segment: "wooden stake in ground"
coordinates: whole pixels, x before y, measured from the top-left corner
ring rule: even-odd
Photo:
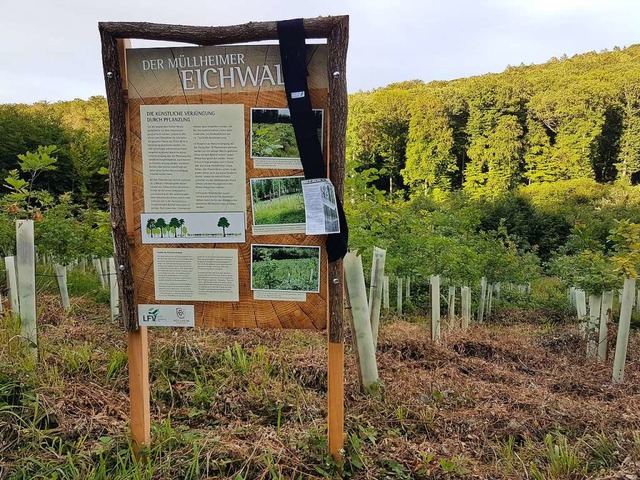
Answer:
[[[403,300],[402,298],[403,294],[403,281],[402,277],[397,277],[397,307],[396,305],[398,315],[402,315],[402,310]]]
[[[36,301],[35,268],[34,225],[32,220],[16,220],[17,265],[18,289],[20,312],[21,334],[23,338],[27,343],[33,355],[37,357]]]
[[[377,343],[380,315],[382,296],[384,271],[386,254],[386,250],[374,247],[371,275],[371,279],[369,301],[369,314],[374,346],[378,345]]]
[[[430,276],[431,296],[431,327],[432,339],[435,343],[440,341],[441,320],[440,313],[440,278],[438,275]]]
[[[65,310],[70,310],[70,303],[67,285],[67,267],[61,264],[55,263],[54,265],[54,269],[61,297],[61,301],[62,305]]]
[[[630,323],[634,299],[636,278],[625,278],[622,298],[617,340],[614,360],[613,375],[612,379],[614,383],[622,383],[624,380],[624,372],[629,336]]]
[[[462,328],[465,329],[469,328],[469,326],[471,315],[471,297],[470,288],[466,286],[461,288],[461,291]]]
[[[600,322],[597,357],[597,362],[605,362],[608,355],[608,325],[611,321],[612,317],[612,313],[614,293],[612,289],[611,291],[603,292],[601,306]]]
[[[357,349],[361,375],[362,386],[365,391],[379,381],[373,336],[369,316],[369,312],[361,257],[350,251],[344,258],[343,263],[353,322],[354,334],[354,339]]]
[[[589,295],[589,314],[587,328],[586,332],[587,336],[587,346],[586,355],[587,359],[591,361],[595,360],[597,356],[598,344],[596,339],[598,335],[598,329],[601,313],[602,295]]]
[[[15,257],[13,256],[7,256],[5,259],[5,263],[7,284],[9,291],[9,309],[13,315],[19,315],[19,300],[17,278],[16,272]]]
[[[410,289],[411,281],[411,277],[407,276],[406,278],[405,295],[406,299],[408,300],[411,296],[411,287]]]
[[[481,282],[480,301],[478,309],[478,322],[483,323],[484,321],[485,305],[487,289],[487,281],[486,277],[482,277]]]

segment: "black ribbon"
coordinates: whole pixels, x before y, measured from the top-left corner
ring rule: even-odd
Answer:
[[[305,32],[302,18],[277,22],[277,26],[283,75],[287,100],[301,161],[306,179],[327,178],[327,170],[324,162],[321,145],[317,133],[316,123],[312,108],[307,81],[308,74],[306,52]],[[347,253],[348,237],[348,229],[342,203],[338,198],[337,203],[340,227],[340,233],[331,234],[327,236],[326,247],[330,263],[340,259]]]

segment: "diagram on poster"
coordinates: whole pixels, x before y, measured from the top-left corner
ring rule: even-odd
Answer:
[[[142,244],[183,244],[206,243],[245,243],[245,218],[244,213],[234,212],[224,213],[172,213],[141,214]]]
[[[301,162],[289,109],[285,108],[251,108],[251,157],[254,161],[254,168],[283,169],[302,169]],[[319,109],[313,110],[318,136],[321,146],[323,145],[323,110]]]
[[[256,178],[250,180],[253,218],[253,235],[300,233],[305,233],[305,210],[302,185],[303,177],[294,177]]]
[[[233,249],[195,248],[186,249],[174,248],[154,248],[153,255],[155,290],[155,300],[226,301],[235,302],[239,301],[238,261],[238,251]]]
[[[246,212],[245,183],[244,105],[226,104],[222,105],[140,105],[144,192],[144,213],[185,212]]]

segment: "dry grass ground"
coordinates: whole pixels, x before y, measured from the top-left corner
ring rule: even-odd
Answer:
[[[153,440],[146,465],[133,461],[127,441],[128,396],[124,334],[110,321],[105,307],[86,300],[76,300],[72,315],[65,315],[53,297],[41,301],[41,361],[32,375],[6,319],[0,333],[0,478],[163,479],[176,478],[291,479],[324,478],[389,479],[483,478],[500,479],[637,479],[640,471],[640,336],[635,332],[630,343],[625,384],[611,385],[611,361],[597,365],[584,361],[585,346],[573,325],[556,326],[536,317],[509,313],[499,323],[446,332],[439,346],[428,341],[428,327],[419,317],[410,322],[388,318],[379,332],[379,369],[383,388],[368,397],[359,391],[354,354],[347,348],[345,464],[339,468],[326,455],[326,353],[324,336],[318,332],[272,331],[155,330],[150,334]]]

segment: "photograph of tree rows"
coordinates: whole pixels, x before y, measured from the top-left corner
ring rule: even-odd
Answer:
[[[305,224],[305,217],[304,202],[301,182],[305,177],[284,177],[280,178],[267,178],[251,179],[251,185],[253,220],[254,225],[301,224]]]
[[[253,108],[251,112],[251,158],[300,158],[290,114],[288,109],[264,108]],[[314,113],[318,131],[318,137],[322,146],[323,110],[314,110]]]

